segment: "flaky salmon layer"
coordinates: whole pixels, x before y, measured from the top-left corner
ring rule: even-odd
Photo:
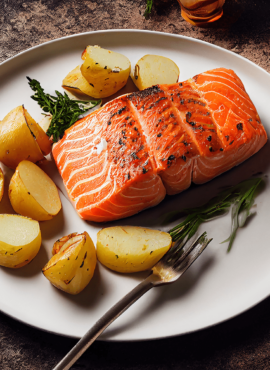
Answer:
[[[267,142],[267,136],[258,114],[238,76],[231,70],[221,68],[200,74],[187,81],[170,85],[160,85],[115,99],[81,120],[66,131],[64,137],[53,147],[53,156],[74,207],[83,219],[99,222],[115,220],[132,215],[146,208],[154,206],[163,200],[166,194],[176,194],[188,188],[192,182],[200,184],[208,181],[242,162],[257,152]]]

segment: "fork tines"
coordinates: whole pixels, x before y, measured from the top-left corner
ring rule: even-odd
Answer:
[[[177,274],[182,275],[191,265],[198,257],[203,251],[211,241],[213,239],[207,239],[207,233],[205,232],[201,235],[194,241],[186,239],[178,241],[176,243],[164,256],[160,261],[166,268],[171,268],[177,272]]]

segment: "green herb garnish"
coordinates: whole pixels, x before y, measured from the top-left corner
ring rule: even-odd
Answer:
[[[49,137],[53,137],[53,141],[56,142],[64,135],[65,130],[72,126],[79,118],[85,112],[97,105],[100,104],[101,100],[95,100],[87,102],[86,101],[74,100],[70,99],[66,93],[62,94],[56,90],[55,92],[57,96],[53,96],[45,93],[39,82],[37,80],[27,77],[29,84],[30,88],[36,93],[30,97],[37,102],[44,112],[52,114],[50,125],[46,133]]]
[[[205,205],[198,208],[190,209],[185,209],[180,213],[187,213],[188,215],[185,220],[170,230],[169,233],[172,237],[173,241],[189,239],[195,234],[201,224],[221,216],[229,212],[231,207],[232,224],[230,237],[222,243],[229,242],[228,251],[230,251],[237,232],[238,228],[244,226],[248,217],[251,215],[250,211],[253,204],[254,204],[255,192],[262,179],[252,179],[243,182],[235,186],[230,188],[211,200]]]
[[[151,13],[153,4],[153,0],[146,0],[146,8],[144,13],[144,17],[147,18],[148,18]]]

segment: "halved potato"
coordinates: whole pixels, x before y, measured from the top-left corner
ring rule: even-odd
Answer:
[[[95,247],[90,237],[87,232],[80,234],[74,233],[62,238],[55,243],[53,250],[54,255],[45,266],[42,271],[45,277],[56,287],[70,294],[77,294],[83,290],[88,284],[92,278],[96,267],[96,252]]]
[[[128,226],[103,228],[97,235],[97,258],[101,263],[112,270],[124,273],[131,273],[150,269],[158,262],[171,246],[172,242],[171,236],[167,233],[156,230],[153,230],[141,227]]]
[[[23,107],[25,117],[27,124],[35,138],[38,145],[44,155],[48,155],[51,152],[52,144],[49,139],[49,138],[44,131],[36,122],[30,115],[27,110]]]
[[[139,90],[142,90],[157,84],[172,84],[177,82],[179,77],[180,72],[178,66],[170,59],[162,56],[152,55],[145,55],[136,63],[135,68],[131,75],[133,81]]]
[[[1,202],[4,192],[4,175],[2,170],[0,167],[0,200]]]
[[[114,94],[124,86],[126,85],[130,72],[131,67],[129,59],[122,54],[101,48],[98,46],[88,46],[82,57],[85,60],[81,67],[81,72],[83,76],[93,88],[91,95],[95,98],[104,98]]]
[[[83,76],[80,69],[80,66],[78,66],[70,72],[68,74],[64,79],[62,83],[62,87],[67,90],[79,95],[84,95],[93,96],[97,93],[96,92],[95,88],[88,83],[88,82]]]
[[[25,217],[14,215],[0,214],[0,265],[11,268],[19,268],[29,263],[37,254],[41,245],[41,234],[39,224],[38,222]]]
[[[26,159],[32,162],[36,162],[45,159],[36,140],[35,139],[33,134],[27,124],[24,112],[24,106],[19,106],[6,115],[4,119],[0,122],[0,161],[10,168],[15,169],[22,160]]]
[[[36,165],[29,161],[22,161],[17,168],[11,179],[9,187],[9,198],[14,211],[24,216],[26,216],[38,221],[51,220],[61,209],[61,203],[57,188],[54,183],[47,174]]]

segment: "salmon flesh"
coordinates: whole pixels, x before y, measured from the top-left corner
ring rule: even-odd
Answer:
[[[130,216],[146,208],[155,206],[163,200],[166,194],[172,195],[187,189],[191,183],[202,184],[239,164],[260,150],[267,141],[267,135],[255,107],[249,97],[239,77],[231,70],[219,68],[198,75],[184,82],[167,85],[159,85],[137,92],[117,98],[80,120],[65,132],[64,137],[53,147],[53,156],[70,198],[81,219],[99,222],[110,221]]]

